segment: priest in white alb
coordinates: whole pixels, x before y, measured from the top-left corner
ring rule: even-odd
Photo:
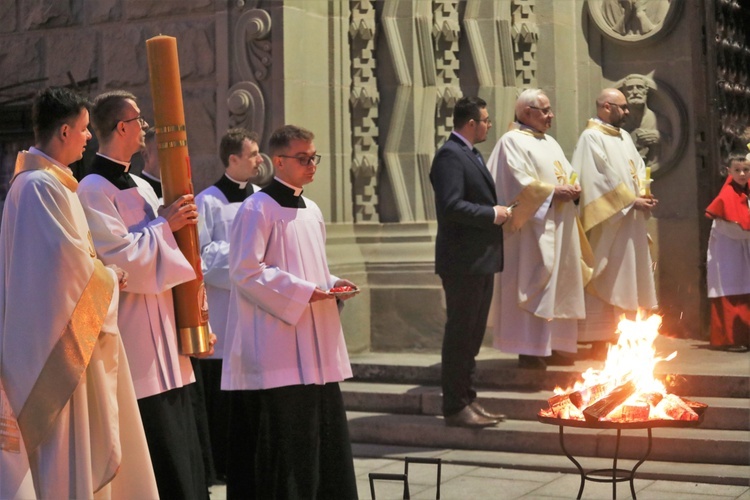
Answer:
[[[575,201],[580,196],[580,187],[576,181],[573,170],[558,143],[545,132],[550,128],[553,115],[548,97],[539,89],[528,89],[521,93],[516,103],[516,121],[497,143],[489,159],[488,166],[496,181],[498,204],[513,207],[513,216],[505,227],[505,270],[497,275],[495,289],[494,346],[505,352],[518,354],[520,368],[543,369],[552,364],[572,364],[571,354],[577,353],[577,321],[585,317],[584,294],[583,289],[590,276],[586,241],[579,229]]]
[[[118,289],[127,286],[127,276],[121,269],[107,268],[96,258],[87,222],[76,192],[78,184],[68,165],[80,159],[91,135],[87,128],[89,122],[88,101],[67,88],[48,88],[38,94],[31,109],[37,146],[19,153],[14,174],[4,208],[0,241],[0,460],[0,498],[157,498],[156,485],[125,352],[117,325]]]
[[[657,304],[649,241],[646,224],[652,209],[659,203],[650,193],[650,179],[643,161],[628,132],[621,128],[629,113],[626,97],[617,89],[609,88],[601,91],[596,101],[597,117],[590,119],[580,137],[571,162],[578,175],[582,190],[579,204],[582,224],[591,245],[594,256],[594,270],[592,278],[586,288],[586,320],[579,325],[579,342],[593,344],[592,356],[602,359],[606,357],[607,342],[616,342],[616,328],[620,317],[624,314],[632,319],[638,309],[647,310],[655,308]]]

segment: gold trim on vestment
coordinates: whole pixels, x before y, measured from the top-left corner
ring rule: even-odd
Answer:
[[[581,252],[581,268],[583,280],[583,286],[585,287],[591,280],[593,276],[594,266],[595,261],[593,251],[583,228],[580,218],[575,218],[577,227]]]
[[[514,232],[518,230],[536,213],[539,208],[554,190],[555,186],[536,180],[523,189],[517,198],[512,201],[518,203],[513,209],[512,216],[508,223],[505,225],[510,232]]]
[[[23,437],[27,452],[31,456],[50,432],[57,417],[79,384],[89,363],[112,299],[115,284],[109,270],[105,268],[101,261],[95,260],[93,272],[68,322],[46,361],[29,395],[18,416],[18,423]]]
[[[636,197],[634,193],[629,189],[625,183],[620,183],[616,188],[597,199],[584,206],[581,212],[581,218],[584,231],[587,232],[597,225],[608,219],[616,213],[632,203],[633,203]]]
[[[515,131],[527,135],[532,136],[538,139],[545,139],[545,134],[537,131],[529,127],[524,125],[517,122],[512,122],[509,128],[509,131]]]
[[[70,174],[61,168],[40,155],[34,154],[27,151],[20,151],[17,156],[13,178],[11,182],[22,172],[34,170],[45,170],[57,179],[67,188],[71,191],[75,192],[77,188],[78,184],[77,180]]]
[[[595,129],[603,133],[603,134],[617,137],[621,137],[620,128],[592,119],[589,119],[586,129]]]

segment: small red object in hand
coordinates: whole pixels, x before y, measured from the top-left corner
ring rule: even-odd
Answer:
[[[334,293],[348,292],[356,290],[355,288],[351,286],[345,285],[346,286],[335,287],[330,289],[329,292]]]

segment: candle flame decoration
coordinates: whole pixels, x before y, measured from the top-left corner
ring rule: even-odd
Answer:
[[[157,147],[165,206],[170,205],[184,194],[193,194],[191,168],[189,159],[176,39],[172,37],[159,35],[146,41],[154,113]],[[174,233],[178,246],[195,270],[196,279],[176,286],[173,290],[180,353],[187,355],[209,352],[208,306],[201,268],[200,249],[196,225],[188,225]]]
[[[557,387],[554,391],[555,396],[549,399],[550,407],[540,411],[540,416],[576,420],[626,422],[636,422],[654,420],[698,420],[700,411],[705,410],[705,405],[686,400],[667,392],[665,385],[653,376],[655,364],[675,359],[676,351],[665,357],[657,356],[653,344],[657,337],[662,318],[654,314],[642,320],[640,312],[635,320],[622,319],[618,325],[619,336],[617,344],[610,347],[603,370],[588,368],[572,388],[564,389]]]

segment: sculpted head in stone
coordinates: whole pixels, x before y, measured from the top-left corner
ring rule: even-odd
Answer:
[[[550,128],[554,117],[551,107],[549,99],[540,89],[525,89],[519,96],[516,102],[515,111],[516,120],[520,123],[532,128],[539,132],[544,133]]]
[[[657,88],[656,84],[652,78],[646,75],[638,74],[630,74],[615,85],[626,97],[629,109],[629,113],[622,126],[631,133],[631,136],[646,164],[654,170],[658,169],[660,146],[660,136],[656,114],[648,106],[648,94]]]

